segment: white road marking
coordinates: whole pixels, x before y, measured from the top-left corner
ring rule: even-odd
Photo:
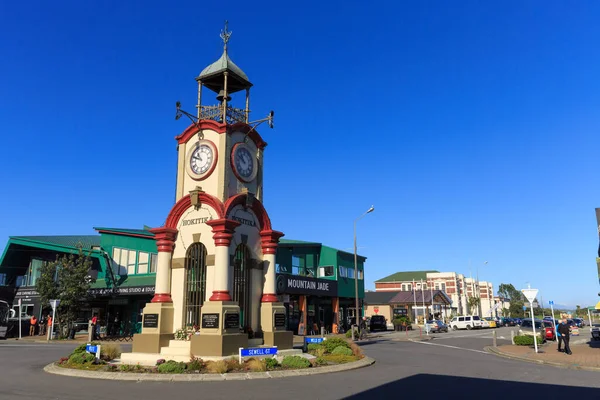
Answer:
[[[441,344],[428,342],[410,340],[411,342],[416,343],[427,345],[437,346],[449,348],[462,350],[467,351],[478,352],[476,353],[491,354],[487,352],[482,350],[477,350],[473,349],[463,348],[455,346]]]
[[[487,337],[491,339],[493,337],[487,332],[486,333],[482,333],[470,335],[460,335],[456,336],[452,335],[444,336],[439,336],[434,340],[445,339],[466,338],[480,338],[487,336]],[[488,336],[486,335],[490,335],[491,336]]]

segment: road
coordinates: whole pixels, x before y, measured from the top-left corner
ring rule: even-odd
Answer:
[[[129,382],[81,379],[46,374],[42,370],[44,365],[67,354],[74,346],[66,344],[23,344],[13,341],[0,343],[0,400],[78,399],[164,399],[187,398],[220,399],[353,399],[378,398],[373,396],[398,397],[404,395],[416,396],[440,395],[445,399],[506,399],[508,395],[522,397],[530,394],[557,398],[562,396],[596,398],[600,392],[600,380],[595,372],[568,370],[499,358],[483,351],[484,346],[491,344],[491,331],[461,331],[437,335],[435,340],[424,342],[393,341],[390,336],[364,343],[363,350],[378,361],[372,367],[341,373],[267,380],[245,381],[173,383],[161,382]],[[497,330],[499,336],[503,336],[503,331],[509,332],[507,328]]]

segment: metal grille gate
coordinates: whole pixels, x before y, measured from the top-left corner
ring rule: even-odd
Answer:
[[[248,289],[250,282],[250,270],[249,266],[250,258],[250,253],[246,245],[241,244],[237,246],[235,254],[234,265],[233,294],[233,301],[238,302],[240,309],[240,325],[242,328],[246,328],[250,326],[250,303],[249,298],[250,292]]]
[[[204,301],[206,289],[206,261],[207,251],[205,246],[201,243],[193,243],[187,251],[185,262],[186,277],[185,318],[185,326],[200,326],[201,308]]]

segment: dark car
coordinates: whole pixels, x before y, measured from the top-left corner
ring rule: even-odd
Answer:
[[[502,323],[505,326],[515,326],[515,323],[514,319],[506,317],[503,317],[502,319],[501,317]]]
[[[384,316],[378,315],[372,315],[370,319],[369,324],[369,328],[371,332],[378,330],[385,331],[387,330],[387,322]]]
[[[573,321],[576,323],[577,327],[581,328],[585,326],[585,321],[581,318],[573,318]]]
[[[448,332],[448,327],[443,321],[439,320],[431,320],[427,321],[427,327],[431,333],[439,332]]]

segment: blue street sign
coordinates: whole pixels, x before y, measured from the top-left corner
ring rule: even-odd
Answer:
[[[554,305],[554,302],[553,301],[549,301],[549,305]]]
[[[322,337],[317,338],[305,337],[305,339],[306,343],[313,344],[319,344],[323,342],[324,340],[324,338]]]
[[[526,311],[527,309],[527,307],[525,306],[523,306],[523,311]]]
[[[93,353],[95,353],[94,354],[98,352],[98,346],[94,345],[86,345],[86,352]]]
[[[240,357],[264,356],[275,355],[277,354],[277,347],[263,347],[259,348],[256,348],[240,349]]]

